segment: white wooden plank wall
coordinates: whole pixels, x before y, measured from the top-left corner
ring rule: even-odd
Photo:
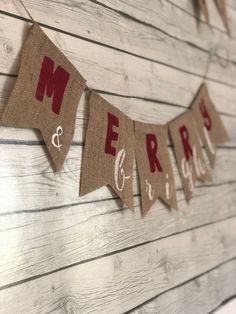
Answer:
[[[203,79],[210,52],[215,52],[206,79],[212,97],[233,141],[218,147],[216,167],[212,172],[214,182],[207,185],[198,182],[192,202],[188,205],[184,198],[171,147],[170,152],[175,173],[179,211],[170,212],[158,200],[144,220],[140,214],[140,194],[136,178],[134,184],[134,195],[135,207],[133,211],[123,206],[116,196],[106,186],[80,199],[78,195],[81,158],[88,116],[86,98],[84,94],[79,106],[74,141],[61,173],[53,174],[40,133],[31,130],[0,128],[0,309],[0,314],[77,313],[181,313],[201,314],[214,312],[222,304],[236,295],[236,55],[236,0],[228,0],[228,12],[232,38],[228,37],[212,0],[207,1],[210,9],[211,29],[202,19],[195,21],[191,0],[24,0],[26,7],[48,35],[73,63],[88,81],[88,85],[93,88],[132,118],[145,122],[165,123],[187,108]],[[19,54],[29,27],[28,18],[19,0],[0,0],[0,96],[1,112],[8,99],[19,68]]]

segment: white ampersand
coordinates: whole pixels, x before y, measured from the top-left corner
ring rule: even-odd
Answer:
[[[124,149],[121,149],[118,153],[115,162],[115,166],[114,173],[115,183],[117,190],[122,191],[123,191],[125,183],[126,180],[130,179],[131,176],[126,176],[126,175],[122,166],[125,158],[126,153]],[[119,183],[121,180],[121,186]]]
[[[63,128],[59,125],[56,130],[56,134],[55,132],[52,136],[52,140],[51,141],[53,146],[56,147],[60,152],[60,146],[61,148],[62,144],[60,144],[59,138],[63,133]],[[56,139],[57,143],[55,141]]]

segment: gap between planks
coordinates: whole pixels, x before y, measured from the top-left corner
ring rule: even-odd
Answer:
[[[178,71],[198,77],[202,78],[205,76],[192,72],[193,71],[188,71],[173,65],[171,65],[167,63],[155,60],[151,58],[145,57],[139,54],[136,54],[120,48],[109,45],[104,43],[75,34],[55,27],[44,23],[39,22],[38,24],[41,26],[54,31],[86,41],[92,43],[111,49],[139,58],[168,67]],[[210,51],[199,47],[191,42],[185,41],[169,34],[158,28],[154,26],[152,26],[156,29],[162,32],[166,35],[174,39],[187,44],[190,46],[202,51],[208,54],[210,53]],[[1,14],[17,19],[22,20],[26,22],[32,23],[32,22],[29,18],[25,18],[21,16],[1,10],[0,9],[0,14]],[[214,82],[234,88],[236,88],[236,85],[228,83],[227,83],[223,81],[208,77],[204,79]],[[107,7],[107,8],[116,12],[117,11],[112,8],[108,7],[96,1],[94,2],[97,4]],[[235,62],[232,60],[228,59],[228,62],[235,66]],[[223,60],[227,60],[222,57],[221,58]],[[7,73],[3,73],[3,75],[7,75]],[[121,14],[119,12],[119,11],[117,13]]]
[[[170,234],[166,236],[161,237],[151,240],[136,244],[132,246],[126,247],[119,250],[114,251],[94,257],[70,264],[45,273],[33,276],[2,286],[0,286],[0,291],[8,289],[22,284],[31,281],[62,271],[70,268],[91,262],[120,253],[132,250],[133,249],[159,241],[165,239],[178,235],[190,232],[191,231],[200,229],[208,226],[215,225],[221,222],[229,221],[234,218],[236,218],[236,215],[233,215],[226,218],[224,218],[217,220],[213,222],[207,223],[197,226],[181,231]],[[231,258],[235,260],[236,257]],[[189,280],[185,282],[185,283],[189,281]],[[221,263],[224,264],[225,262]],[[168,290],[164,291],[167,292]]]
[[[143,306],[153,301],[157,298],[168,293],[169,292],[174,291],[174,290],[184,286],[185,285],[210,273],[213,271],[218,269],[223,266],[228,264],[228,263],[236,261],[236,257],[234,257],[230,259],[221,263],[215,267],[212,268],[198,275],[193,277],[186,281],[167,290],[163,292],[158,294],[133,308],[128,311],[127,311],[122,314],[130,314],[137,310]],[[208,314],[212,314],[218,309],[225,303],[235,298],[236,294],[235,295],[228,297],[221,302],[218,306],[211,310]]]
[[[190,232],[175,239],[176,244],[181,241],[186,244],[186,249],[181,250],[180,257],[180,261],[186,258],[188,250],[192,251],[191,240],[194,233],[197,237],[196,248],[192,250],[197,261],[193,264],[188,261],[186,270],[182,263],[180,263],[174,258],[179,249],[175,247],[168,258],[173,262],[172,269],[175,272],[167,271],[172,273],[173,277],[173,281],[165,281],[165,276],[162,270],[162,266],[158,264],[156,268],[151,267],[152,273],[147,274],[151,280],[152,275],[159,274],[160,276],[164,275],[163,280],[166,285],[162,286],[158,286],[158,278],[155,278],[156,293],[160,293],[189,280],[190,279],[222,265],[227,262],[235,259],[235,255],[234,251],[230,250],[231,245],[236,245],[231,241],[236,238],[231,228],[231,232],[226,240],[225,246],[225,251],[222,251],[222,237],[226,236],[228,232],[228,221],[225,221],[209,228],[203,228],[195,233]],[[77,272],[71,286],[70,285],[66,291],[58,291],[60,294],[48,295],[43,306],[44,306],[44,310],[53,305],[47,303],[53,298],[54,304],[58,303],[56,309],[61,308],[61,301],[67,299],[70,295],[75,296],[75,305],[86,305],[90,308],[90,304],[88,299],[80,300],[80,293],[84,290],[83,286],[87,284],[82,282],[80,286],[78,280],[84,280],[88,274],[95,275],[96,279],[92,276],[89,281],[89,289],[96,287],[99,283],[95,280],[100,278],[104,273],[104,269],[99,272],[93,267],[96,263],[91,263],[71,270],[67,270],[62,273],[70,279],[77,270]],[[150,299],[153,294],[150,289],[150,282],[143,282],[143,289],[137,290],[136,292],[134,278],[140,283],[143,275],[135,277],[136,274],[134,269],[133,277],[130,280],[131,286],[127,286],[130,292],[129,296],[123,295],[120,296],[124,299],[117,299],[117,304],[122,307],[124,312],[128,310],[126,301],[124,305],[124,300],[130,300],[132,294],[138,292],[139,298],[139,304],[145,301],[143,295],[146,299]],[[38,288],[40,293],[42,288],[44,293],[50,289],[52,283],[55,282],[52,287],[56,288],[52,290],[58,289],[61,281],[61,274],[57,274],[49,277],[50,278],[39,280],[38,282],[30,283],[25,285],[26,290],[32,291],[36,292]],[[132,258],[136,258],[141,254],[140,259],[144,264],[149,263],[148,257],[141,253],[150,249],[154,253],[160,254],[159,250],[156,253],[156,247],[162,251],[161,256],[158,257],[157,260],[165,258],[165,249],[170,248],[171,246],[171,242],[169,238],[167,241],[160,241],[160,243],[155,245],[148,245],[144,250],[141,248],[133,250],[134,254]],[[114,276],[110,272],[103,283],[105,284],[104,289],[109,289],[111,282],[118,285],[117,289],[123,289],[123,283],[126,284],[124,280],[123,276],[128,274],[126,266],[120,273],[121,279],[118,275]],[[7,298],[5,304],[11,307],[12,305],[11,299],[12,293],[19,293],[23,295],[22,287],[18,287],[10,291],[6,291],[1,297],[3,299]],[[97,289],[94,293],[98,303],[93,303],[93,306],[103,306],[105,296],[100,293],[96,294]],[[130,252],[127,252],[123,254],[122,253],[124,265],[129,264]],[[203,263],[198,271],[195,269],[196,263],[202,261],[203,256],[208,262],[207,266]],[[26,311],[25,305],[29,311],[29,309],[36,304],[32,298],[29,303],[23,305],[23,307]],[[202,249],[208,250],[208,244],[212,245],[209,249],[209,261]],[[109,262],[113,260],[112,258],[107,258],[103,261],[99,261],[99,265]],[[208,232],[209,229],[209,238],[206,244],[204,234]],[[216,255],[214,249],[216,243],[219,251]],[[85,267],[88,267],[88,271],[92,271],[87,274],[84,273]],[[113,289],[109,290],[111,293],[117,292],[113,285]],[[201,249],[202,254],[195,256],[199,249]],[[179,266],[179,272],[177,278],[175,274]],[[137,301],[132,303],[132,307],[136,307]],[[112,305],[106,303],[106,309],[111,307]],[[232,227],[235,222],[235,218],[230,225]],[[34,294],[36,299],[40,297],[38,294]],[[18,302],[22,302],[22,298],[18,298]],[[181,277],[181,272],[184,278]],[[35,291],[30,289],[35,288]],[[117,298],[119,295],[115,294]],[[101,290],[102,293],[105,292]]]

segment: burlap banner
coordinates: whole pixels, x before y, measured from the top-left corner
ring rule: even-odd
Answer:
[[[110,185],[127,206],[133,208],[133,191],[132,186],[134,155],[134,138],[133,121],[96,93],[92,91],[89,102],[90,106],[89,108],[90,112],[84,152],[82,160],[80,191],[80,195],[84,195],[105,185]]]
[[[81,95],[85,87],[85,80],[76,69],[55,45],[51,41],[37,24],[34,24],[31,29],[22,51],[20,68],[18,77],[8,103],[4,111],[2,118],[2,124],[6,126],[21,128],[34,128],[39,129],[41,133],[54,164],[56,170],[60,170],[63,164],[71,144],[73,136],[77,109]]]
[[[145,215],[156,200],[158,198],[162,199],[168,206],[168,207],[177,209],[176,192],[173,172],[168,151],[168,130],[167,126],[149,124],[145,124],[140,122],[135,122],[135,153],[136,157],[141,189],[142,207],[142,214]]]
[[[204,145],[212,165],[215,159],[216,145],[228,141],[229,137],[217,112],[209,96],[205,82],[200,88],[189,110],[165,126],[148,124],[133,121],[96,93],[92,92],[90,96],[90,114],[82,163],[80,187],[80,195],[84,195],[105,185],[110,185],[128,207],[133,208],[133,167],[135,151],[140,179],[142,204],[142,214],[146,214],[158,197],[169,207],[177,209],[176,193],[174,177],[167,146],[168,128],[174,145],[175,154],[182,183],[187,201],[191,200],[196,179],[210,182],[211,178],[203,157],[200,139]],[[15,85],[1,119],[1,125],[19,128],[32,128],[39,129],[57,171],[62,168],[73,138],[77,108],[82,94],[86,86],[86,81],[78,71],[46,35],[36,22],[32,27],[22,50],[20,69]],[[196,0],[205,15],[208,21],[208,13],[205,0]],[[223,15],[226,19],[225,5],[224,1],[216,1]]]
[[[191,106],[192,111],[194,115],[196,124],[202,141],[206,149],[209,158],[212,165],[214,165],[215,157],[216,153],[216,149],[215,145],[223,143],[229,141],[229,137],[224,127],[220,117],[216,110],[214,105],[209,96],[206,84],[204,82],[201,86],[196,96],[194,101]]]
[[[200,139],[195,122],[194,117],[191,111],[187,111],[171,122],[169,123],[169,127],[171,136],[173,143],[178,167],[187,202],[191,199],[194,190],[194,186],[196,179],[200,179],[204,181],[211,181],[211,177],[209,173],[205,162],[203,158],[202,149],[200,143]]]

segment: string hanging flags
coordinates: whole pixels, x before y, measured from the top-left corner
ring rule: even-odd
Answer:
[[[34,24],[31,28],[27,39],[22,50],[20,68],[17,80],[8,102],[4,110],[2,118],[2,125],[20,128],[34,128],[39,129],[41,133],[54,164],[57,171],[61,169],[71,144],[73,136],[75,123],[76,113],[80,98],[85,86],[86,81],[77,70],[63,54],[52,42],[42,30],[38,24]]]
[[[80,188],[80,196],[85,195],[105,185],[109,185],[129,208],[133,208],[133,165],[136,158],[141,190],[142,210],[142,216],[146,215],[158,197],[170,208],[177,209],[175,181],[168,149],[168,129],[173,143],[176,160],[182,184],[187,201],[192,197],[196,180],[211,181],[211,177],[203,157],[201,142],[206,149],[210,162],[214,165],[216,150],[216,145],[228,141],[229,137],[218,113],[209,95],[206,83],[202,84],[191,105],[190,109],[166,125],[145,124],[131,119],[103,98],[86,86],[86,80],[58,48],[53,43],[34,20],[21,0],[19,0],[33,23],[26,41],[22,49],[19,73],[16,82],[1,118],[2,125],[19,128],[34,128],[40,130],[47,149],[57,171],[61,170],[72,142],[75,126],[76,113],[81,96],[85,89],[90,90],[89,107],[90,111],[84,150],[82,157]],[[209,22],[208,10],[204,0],[195,0],[204,14]],[[203,79],[206,79],[210,64],[213,55],[224,61],[217,53],[210,51],[205,73]],[[222,18],[226,20],[225,1],[215,0],[222,13]]]

